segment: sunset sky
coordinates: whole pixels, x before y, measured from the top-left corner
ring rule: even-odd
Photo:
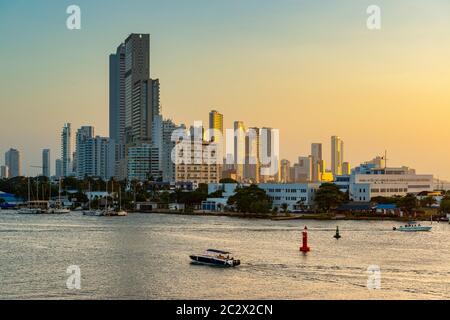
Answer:
[[[41,164],[41,149],[50,148],[52,152],[52,173],[55,159],[60,156],[60,132],[64,122],[71,122],[74,130],[83,125],[94,125],[97,135],[108,135],[108,57],[130,33],[151,33],[151,76],[161,80],[162,114],[178,123],[192,124],[197,119],[207,124],[209,110],[216,109],[224,114],[226,128],[232,128],[233,120],[242,120],[248,126],[280,128],[281,156],[294,162],[298,156],[309,154],[311,142],[323,142],[325,161],[330,165],[330,135],[338,135],[345,141],[345,159],[353,166],[388,151],[389,165],[406,165],[417,169],[418,173],[430,173],[442,179],[450,180],[450,2],[446,0],[329,0],[229,0],[225,1],[205,0],[53,1],[0,0],[0,165],[4,162],[3,154],[10,146],[22,151],[22,174],[37,174],[28,166]],[[372,32],[366,28],[367,8],[372,3],[382,8],[382,30]],[[80,5],[82,13],[81,30],[67,30],[66,25],[66,7],[72,4]]]

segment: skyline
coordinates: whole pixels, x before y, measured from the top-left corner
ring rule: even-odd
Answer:
[[[169,4],[149,4],[137,1],[125,8],[137,16],[113,27],[105,15],[113,20],[124,6],[117,2],[108,3],[108,7],[79,0],[83,15],[82,30],[70,31],[65,28],[65,4],[48,6],[0,1],[0,25],[31,31],[20,38],[5,33],[6,28],[0,28],[0,38],[11,44],[10,49],[0,51],[0,65],[5,74],[0,81],[0,102],[3,114],[10,120],[2,124],[0,147],[3,154],[11,147],[21,151],[23,173],[35,172],[28,167],[40,163],[42,149],[51,148],[52,162],[59,157],[60,130],[64,123],[70,122],[75,130],[83,125],[93,125],[100,136],[108,136],[108,55],[117,47],[117,39],[125,38],[130,32],[147,32],[151,34],[151,77],[160,78],[162,111],[166,117],[189,126],[197,119],[207,123],[209,111],[215,109],[224,114],[225,128],[231,128],[234,121],[242,120],[246,126],[280,128],[281,157],[294,162],[299,156],[308,155],[311,142],[323,142],[324,159],[330,160],[329,136],[338,135],[345,141],[345,157],[353,166],[389,151],[389,165],[405,165],[446,180],[450,179],[450,151],[444,149],[449,136],[445,120],[450,113],[447,107],[450,97],[446,90],[450,66],[446,58],[450,52],[450,46],[439,41],[441,36],[448,33],[450,23],[426,4],[425,11],[417,1],[401,5],[378,1],[383,11],[383,28],[379,31],[370,31],[365,28],[367,2],[362,3],[360,12],[348,6],[310,4],[302,1],[285,1],[278,5],[267,2],[257,6],[256,2],[197,5],[201,12],[190,16],[181,14],[189,5],[173,1]],[[170,13],[182,21],[192,21],[182,30],[163,19]],[[411,22],[426,20],[427,26],[416,26],[420,32],[412,32]],[[266,16],[279,19],[267,31],[265,22]],[[215,25],[205,30],[211,19],[218,18]],[[440,8],[450,5],[440,1],[433,1]],[[144,19],[145,14],[155,18],[157,22]],[[193,23],[202,14],[209,17]],[[240,8],[234,16],[233,4]],[[153,17],[151,8],[159,8]],[[42,19],[43,8],[48,18]],[[327,20],[314,20],[325,15]],[[35,30],[42,30],[38,38]],[[103,23],[93,22],[94,17]],[[28,59],[31,51],[34,59]],[[415,17],[420,12],[422,19]]]

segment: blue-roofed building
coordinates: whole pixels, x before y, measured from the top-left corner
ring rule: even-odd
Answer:
[[[400,211],[396,204],[377,204],[375,210],[376,208],[376,212],[382,214],[396,214]]]
[[[6,193],[0,191],[0,199],[2,199],[5,201],[2,203],[0,203],[0,208],[9,208],[16,207],[17,204],[23,203],[23,199],[19,198],[12,194]]]

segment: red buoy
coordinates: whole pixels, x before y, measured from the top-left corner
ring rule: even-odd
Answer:
[[[307,237],[308,237],[307,232],[307,228],[306,225],[302,233],[302,247],[300,247],[300,251],[304,253],[311,251],[310,250],[309,246],[308,248]]]

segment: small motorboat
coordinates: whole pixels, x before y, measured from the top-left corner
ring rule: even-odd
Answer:
[[[84,212],[83,210],[83,215],[86,216],[100,216],[102,215],[102,211],[100,210],[85,210]]]
[[[207,249],[204,254],[194,255],[190,255],[193,264],[199,264],[226,267],[234,267],[240,265],[240,260],[233,257],[232,253],[225,251],[218,250],[214,249]]]
[[[21,208],[16,212],[19,214],[41,214],[42,212],[43,211],[39,208],[35,208],[27,207],[25,208]]]
[[[412,232],[429,231],[433,228],[430,226],[422,226],[419,224],[413,224],[409,223],[409,224],[403,226],[397,227],[393,227],[393,230],[395,231]]]

